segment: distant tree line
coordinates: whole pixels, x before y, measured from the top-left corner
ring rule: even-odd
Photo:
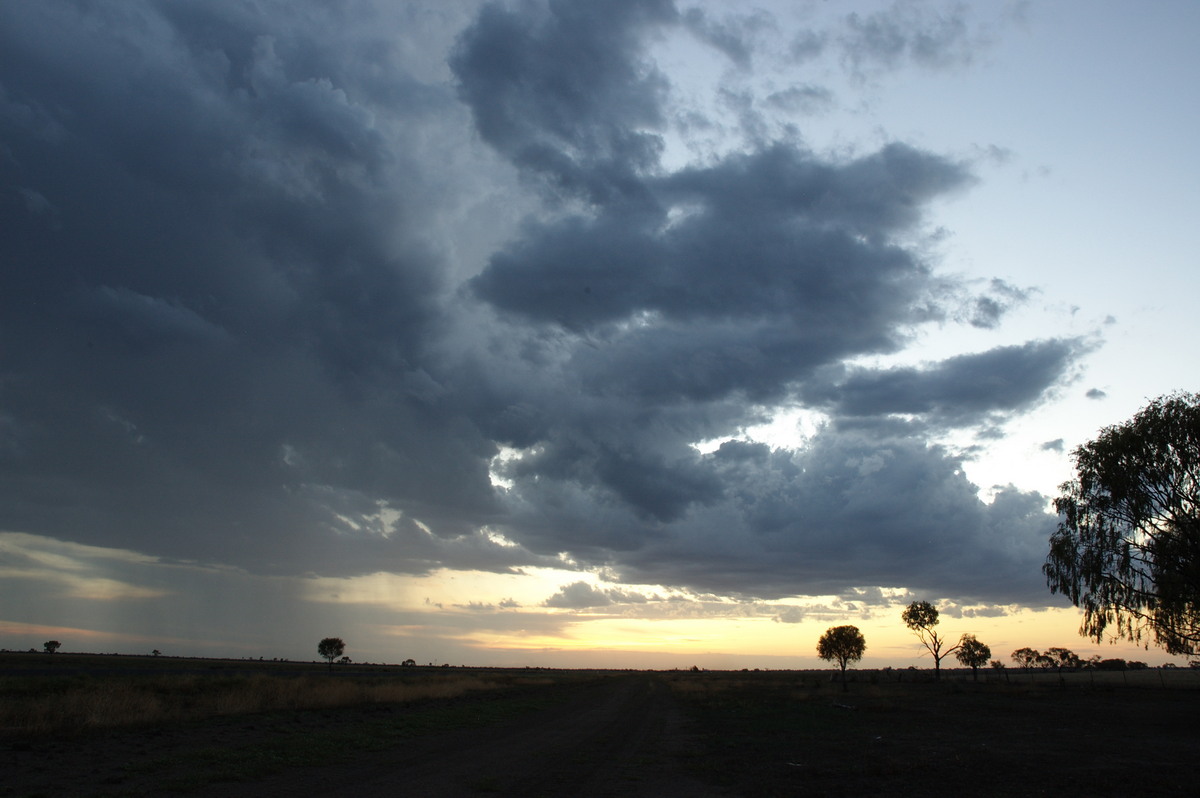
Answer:
[[[1149,668],[1147,663],[1135,660],[1130,661],[1120,658],[1102,658],[1097,654],[1083,660],[1069,649],[1054,647],[1042,652],[1032,648],[1025,647],[1013,651],[1010,658],[1020,667],[1026,670],[1038,669],[1064,671],[1071,671],[1085,669],[1108,670],[1137,670]]]

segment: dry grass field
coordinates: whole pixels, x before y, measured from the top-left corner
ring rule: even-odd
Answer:
[[[0,733],[9,737],[70,734],[105,728],[148,726],[185,722],[215,716],[244,715],[269,712],[357,707],[375,704],[400,704],[456,697],[471,692],[550,683],[550,679],[538,671],[429,668],[403,668],[396,666],[335,665],[332,669],[319,664],[92,655],[0,653]]]
[[[45,676],[26,678],[7,676],[0,678],[0,730],[9,735],[16,733],[31,735],[74,733],[103,728],[141,726],[182,722],[213,716],[358,706],[375,703],[400,703],[457,696],[472,690],[495,689],[500,683],[472,674],[416,681],[378,675],[323,674],[315,669],[294,674],[259,672],[216,674],[192,673],[152,675],[88,674],[67,677]]]
[[[937,684],[928,671],[852,671],[847,691],[828,672],[607,672],[338,665],[331,671],[319,664],[72,655],[0,654],[0,748],[7,756],[0,796],[75,795],[288,795],[313,791],[327,794],[394,795],[402,784],[424,795],[883,796],[893,795],[1120,796],[1195,794],[1194,759],[1200,746],[1200,672],[1190,670],[1058,673],[982,672],[977,683],[968,672],[951,671]]]
[[[1195,794],[1194,758],[1200,746],[1200,673],[1188,670],[1116,672],[993,672],[975,682],[968,672],[946,672],[938,683],[928,671],[854,672],[846,692],[825,673],[674,674],[667,677],[689,716],[705,731],[703,756],[697,761],[707,781],[743,795],[904,796],[1146,796]]]

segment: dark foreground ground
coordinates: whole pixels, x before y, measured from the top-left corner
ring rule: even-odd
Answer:
[[[325,796],[739,796],[1153,796],[1197,794],[1200,743],[1200,691],[1190,688],[1073,682],[1061,690],[1055,679],[1041,685],[971,682],[855,684],[844,694],[822,674],[760,673],[609,674],[423,702],[310,711],[279,711],[70,735],[4,737],[0,742],[0,796],[64,795]]]

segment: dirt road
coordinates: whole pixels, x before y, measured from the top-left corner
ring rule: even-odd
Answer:
[[[687,737],[668,687],[649,676],[610,679],[584,687],[569,702],[507,723],[482,729],[463,729],[427,738],[347,766],[328,767],[280,775],[245,787],[244,791],[219,790],[220,795],[278,795],[303,794],[369,796],[571,796],[597,798],[609,796],[702,797],[722,794],[691,778],[683,765],[689,753]]]
[[[404,735],[385,745],[371,744],[328,757],[320,742],[359,727],[386,733],[390,723],[403,721],[412,712],[402,706],[338,710],[267,718],[250,716],[220,719],[194,726],[115,731],[72,740],[44,740],[12,744],[0,796],[63,794],[106,796],[110,795],[271,796],[313,795],[370,798],[374,796],[570,796],[574,797],[639,796],[700,798],[724,795],[691,776],[688,764],[699,756],[668,687],[650,674],[610,677],[564,688],[552,702],[536,692],[537,704],[477,723],[461,722],[462,713],[490,710],[487,696],[448,705],[461,719],[438,727],[440,709],[425,712],[433,730]],[[286,740],[304,740],[319,762],[295,761],[295,749]],[[279,764],[262,760],[280,756]]]

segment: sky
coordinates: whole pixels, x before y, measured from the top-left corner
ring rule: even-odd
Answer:
[[[314,659],[319,638],[340,635],[355,661],[584,667],[816,668],[815,641],[828,626],[852,623],[866,634],[865,667],[931,664],[898,616],[910,600],[935,602],[947,638],[974,633],[1002,660],[1022,645],[1164,662],[1165,653],[1078,637],[1079,614],[1041,576],[1059,485],[1072,477],[1071,450],[1165,392],[1200,389],[1196,208],[1200,208],[1198,5],[1192,2],[689,2],[685,0],[448,0],[43,2],[0,3],[0,648],[25,649],[58,638],[63,650]]]

